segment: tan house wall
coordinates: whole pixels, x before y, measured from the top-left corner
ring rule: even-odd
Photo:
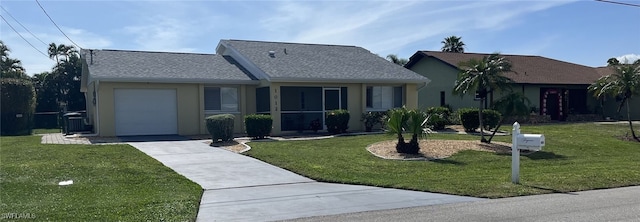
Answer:
[[[234,129],[234,133],[245,133],[243,117],[248,113],[255,113],[255,86],[249,85],[226,85],[192,84],[172,84],[150,83],[128,83],[100,82],[98,93],[98,104],[100,115],[99,125],[95,126],[101,136],[115,136],[114,89],[119,88],[154,89],[175,89],[177,94],[178,117],[178,134],[183,135],[187,135],[208,134],[205,122],[205,118],[212,115],[226,113],[228,112],[210,113],[206,113],[204,109],[204,86],[233,87],[238,87],[238,112],[229,113],[235,115]],[[89,110],[88,113],[96,113]],[[94,84],[93,82],[90,87]]]
[[[99,112],[99,120],[94,119],[95,128],[100,136],[115,136],[114,90],[119,88],[138,89],[175,89],[177,94],[178,134],[185,135],[208,134],[205,122],[206,117],[227,112],[207,113],[204,109],[204,87],[238,87],[238,112],[229,113],[235,115],[234,133],[245,133],[244,120],[244,115],[256,113],[256,85],[223,85],[201,84],[177,84],[101,82],[97,84],[93,82],[88,86],[87,99],[87,115],[97,118]],[[365,128],[360,120],[362,113],[366,112],[366,90],[367,84],[326,84],[304,83],[270,83],[271,110],[270,112],[273,119],[273,128],[272,135],[279,135],[285,133],[281,131],[281,96],[279,92],[281,86],[320,87],[346,87],[348,91],[347,95],[348,109],[350,113],[349,131],[360,131]],[[416,108],[418,103],[417,84],[406,84],[404,87],[403,104],[409,108]],[[96,105],[92,104],[92,92],[96,85],[97,101]]]
[[[244,118],[247,114],[255,113],[255,86],[251,85],[230,85],[202,84],[198,84],[199,97],[200,111],[200,116],[202,116],[200,123],[200,129],[199,134],[208,134],[205,119],[210,116],[218,114],[232,114],[235,116],[234,123],[234,133],[239,134],[245,133]],[[206,113],[204,110],[204,87],[234,87],[238,89],[238,112],[224,112]]]
[[[98,132],[100,136],[115,136],[115,130],[114,89],[122,88],[137,89],[175,89],[177,94],[178,133],[181,135],[193,135],[202,133],[200,122],[204,121],[199,112],[203,106],[200,106],[201,97],[198,84],[170,84],[148,83],[126,83],[104,82],[100,82],[97,92],[98,96],[97,107],[100,114],[99,118]]]

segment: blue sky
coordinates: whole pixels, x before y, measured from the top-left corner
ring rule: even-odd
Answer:
[[[461,36],[467,52],[536,55],[589,66],[603,66],[610,57],[633,60],[640,58],[640,8],[593,1],[565,1],[555,0],[533,1],[361,1],[181,1],[74,1],[40,0],[41,4],[53,19],[70,38],[82,48],[212,53],[220,39],[235,39],[330,44],[357,45],[382,56],[395,54],[406,59],[419,50],[440,50],[443,38],[453,35]],[[39,50],[46,53],[47,47],[44,43],[71,44],[53,25],[34,0],[2,0],[0,14],[21,34]],[[21,60],[28,73],[32,74],[50,70],[54,62],[30,46],[3,21],[0,21],[0,37],[12,51],[10,56]],[[619,0],[626,3],[640,4],[640,0]],[[27,28],[37,39],[18,24],[11,16]]]

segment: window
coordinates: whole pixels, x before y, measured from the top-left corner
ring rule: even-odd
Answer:
[[[238,111],[238,89],[229,87],[205,87],[204,93],[205,107],[205,111]]]
[[[366,88],[366,105],[368,110],[381,111],[385,111],[397,107],[401,107],[403,103],[402,87],[380,86],[372,86]]]
[[[446,102],[445,99],[445,91],[440,91],[440,106],[445,106]]]

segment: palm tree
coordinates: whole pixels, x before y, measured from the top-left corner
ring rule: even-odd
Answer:
[[[617,111],[618,113],[626,103],[628,121],[631,132],[634,139],[640,142],[640,138],[636,136],[631,119],[630,101],[634,95],[640,95],[640,65],[636,64],[620,64],[611,66],[615,69],[615,73],[599,78],[596,82],[589,86],[588,90],[593,93],[596,98],[601,98],[607,95],[614,96],[621,96],[621,101]]]
[[[503,73],[509,72],[513,72],[511,69],[512,66],[510,61],[497,53],[495,53],[488,56],[484,56],[482,60],[472,59],[466,62],[462,62],[460,65],[460,72],[454,86],[453,93],[463,96],[470,93],[479,93],[480,99],[479,118],[482,142],[488,142],[484,137],[482,115],[483,103],[487,93],[496,90],[510,89],[510,84],[512,81],[507,77],[503,76]]]
[[[410,110],[406,113],[408,114],[406,127],[406,131],[412,134],[412,137],[409,143],[405,149],[406,153],[413,154],[418,154],[420,149],[419,144],[418,138],[421,136],[425,136],[424,131],[425,126],[429,119],[427,115],[419,110]]]
[[[386,59],[391,62],[398,65],[403,66],[407,64],[409,60],[404,58],[400,58],[396,55],[394,54],[390,54],[386,56]]]
[[[8,54],[12,51],[4,43],[1,39],[0,42],[0,51],[1,55],[0,68],[0,76],[3,78],[23,78],[28,79],[29,77],[25,74],[25,70],[22,66],[21,61],[17,59],[10,58]]]
[[[396,146],[396,151],[399,153],[404,153],[405,151],[406,144],[403,137],[404,127],[408,119],[407,111],[404,107],[402,108],[393,109],[389,111],[389,118],[387,123],[386,128],[388,134],[395,134],[398,140]]]
[[[496,101],[493,108],[498,111],[502,114],[501,118],[497,126],[488,140],[487,143],[490,143],[506,117],[519,117],[526,116],[529,112],[530,100],[521,93],[511,92],[500,99]]]
[[[54,43],[50,43],[48,49],[48,54],[51,59],[55,59],[58,65],[60,64],[60,57],[64,57],[67,61],[69,56],[78,52],[75,48],[74,46],[67,46],[63,44],[57,45]]]
[[[398,140],[396,147],[396,151],[399,153],[418,154],[420,149],[418,139],[423,133],[424,126],[428,120],[427,115],[419,110],[409,110],[404,107],[390,110],[389,113],[389,118],[386,127],[387,133],[396,135]],[[408,145],[404,140],[403,133],[412,133],[412,137]]]
[[[461,41],[461,37],[453,36],[449,36],[451,37],[447,37],[440,43],[444,44],[442,48],[442,52],[450,52],[463,53],[465,44]]]

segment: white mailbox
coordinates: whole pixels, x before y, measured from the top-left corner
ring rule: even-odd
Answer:
[[[544,135],[540,134],[520,134],[518,135],[517,136],[517,149],[525,150],[540,151],[545,144],[545,139]]]
[[[519,183],[519,172],[520,150],[525,150],[540,151],[545,144],[545,139],[544,135],[540,134],[520,134],[520,125],[517,121],[513,124],[512,139],[512,183],[517,184]]]

